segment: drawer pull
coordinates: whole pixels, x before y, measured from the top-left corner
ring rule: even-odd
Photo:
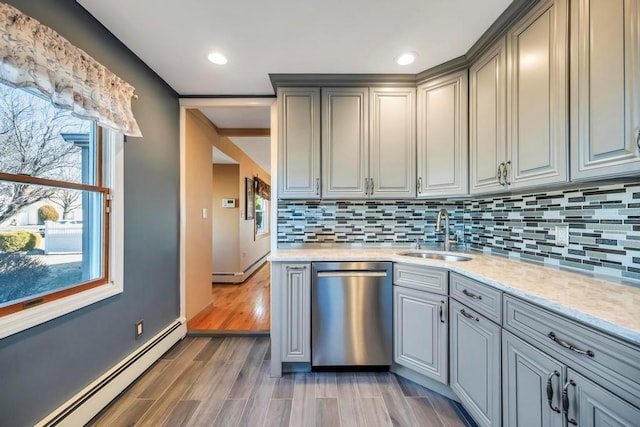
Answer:
[[[474,320],[478,322],[480,321],[480,319],[468,313],[463,309],[461,309],[460,312],[462,315],[469,319]]]
[[[576,384],[573,380],[569,380],[563,387],[562,398],[562,402],[564,417],[567,424],[577,425],[577,421],[574,419],[569,419],[568,411],[569,409],[568,386],[576,386]]]
[[[287,266],[286,269],[289,270],[305,270],[306,268],[306,266]]]
[[[477,295],[468,291],[469,290],[465,289],[461,292],[465,295],[471,298],[475,299],[482,300],[482,296],[481,295]]]
[[[558,407],[554,407],[553,404],[553,393],[554,395],[553,388],[552,379],[555,375],[556,376],[560,377],[560,373],[556,370],[554,370],[548,377],[546,390],[548,402],[550,409],[557,413],[561,413],[561,411]]]
[[[593,351],[589,350],[583,350],[574,346],[566,341],[557,337],[554,332],[550,332],[547,336],[552,340],[557,343],[561,346],[581,355],[586,355],[590,357],[594,357],[595,355]]]

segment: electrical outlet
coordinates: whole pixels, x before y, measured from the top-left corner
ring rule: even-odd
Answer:
[[[566,225],[560,225],[555,227],[555,244],[561,246],[568,246],[569,244],[569,227]]]
[[[143,320],[141,320],[135,323],[135,337],[136,339],[143,335]]]
[[[202,219],[207,219],[208,215],[208,209],[206,208],[202,208]]]

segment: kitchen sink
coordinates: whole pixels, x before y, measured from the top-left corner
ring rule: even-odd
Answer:
[[[456,262],[461,261],[468,261],[473,258],[465,256],[460,255],[456,255],[440,253],[411,252],[398,253],[398,255],[403,256],[413,257],[427,259],[431,259],[447,261],[452,261]]]

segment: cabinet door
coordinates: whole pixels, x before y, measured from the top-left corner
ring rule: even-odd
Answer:
[[[480,426],[500,426],[501,415],[500,332],[502,328],[451,298],[450,303],[451,344],[450,353],[450,377],[451,387],[463,405]]]
[[[514,189],[552,183],[564,182],[568,179],[567,154],[568,127],[566,78],[568,69],[567,62],[567,0],[546,0],[541,2],[510,30],[507,36],[508,68],[508,101],[507,116],[509,147],[507,170],[508,174],[507,181]]]
[[[470,152],[470,193],[475,194],[499,191],[504,189],[502,178],[498,175],[506,161],[506,43],[503,37],[499,42],[470,67],[470,103],[469,107],[470,121],[470,132],[469,136]]]
[[[571,180],[579,180],[640,173],[640,145],[638,132],[640,127],[640,28],[640,0],[579,0],[572,4],[571,15]]]
[[[466,70],[422,84],[418,88],[418,104],[417,108],[418,136],[418,197],[425,197],[463,195],[468,193],[468,172],[467,101],[468,93],[467,84],[468,78]]]
[[[633,406],[569,368],[567,375],[567,381],[566,385],[568,400],[567,416],[569,420],[574,420],[580,427],[629,427],[638,426],[640,421],[640,409]]]
[[[564,365],[503,330],[502,337],[503,391],[504,413],[503,422],[504,426],[533,427],[562,427],[563,419],[561,411],[562,405],[561,393],[564,382]]]
[[[282,362],[310,362],[310,265],[306,264],[283,264],[281,268],[284,276],[284,282],[281,296],[283,300],[282,313]]]
[[[279,115],[278,142],[278,177],[279,197],[285,199],[318,199],[320,194],[320,90],[316,88],[285,88],[278,90],[278,111]]]
[[[447,304],[447,297],[401,287],[393,286],[394,314],[394,362],[445,384],[449,383],[447,372],[448,349]]]
[[[370,196],[377,198],[415,198],[415,151],[416,147],[415,128],[415,88],[370,88],[370,95]]]
[[[344,199],[364,198],[368,196],[368,180],[369,176],[368,163],[369,154],[368,117],[368,88],[322,88],[322,112],[323,116],[322,133],[322,163],[323,177],[322,194],[324,198]]]

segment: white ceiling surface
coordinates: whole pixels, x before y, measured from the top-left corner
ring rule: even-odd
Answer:
[[[270,107],[213,107],[211,108],[199,108],[200,111],[213,123],[219,128],[270,128]]]
[[[223,152],[216,147],[214,146],[212,151],[212,163],[217,164],[238,164],[239,162],[234,159]]]
[[[228,137],[231,141],[253,160],[263,169],[270,174],[270,137]]]
[[[181,95],[274,94],[267,74],[272,73],[416,73],[464,54],[509,4],[511,0],[319,0],[311,1],[289,0],[256,1],[148,0],[76,0],[82,5]],[[404,51],[416,51],[419,56],[413,64],[403,67],[396,64],[394,58]],[[228,65],[218,66],[207,61],[207,54],[217,50],[228,57]]]

